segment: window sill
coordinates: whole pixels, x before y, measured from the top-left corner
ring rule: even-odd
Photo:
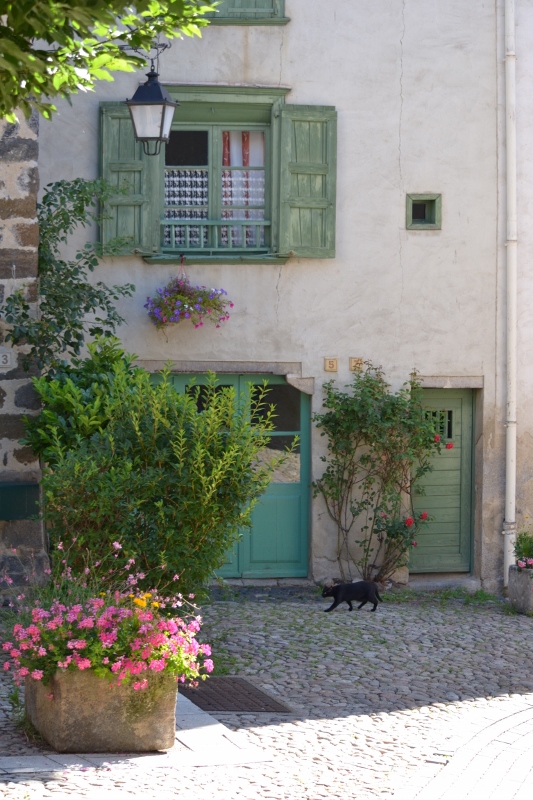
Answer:
[[[283,265],[288,261],[289,255],[279,256],[270,254],[228,255],[223,254],[211,255],[184,254],[185,256],[184,265],[207,264],[219,265],[226,264],[230,265],[251,264],[268,264]],[[148,256],[148,255],[143,256],[144,262],[151,264],[161,264],[178,265],[182,263],[182,258],[181,254],[156,254]]]
[[[255,19],[231,18],[222,18],[210,19],[209,24],[211,25],[238,25],[242,26],[245,25],[262,26],[281,25],[285,25],[290,22],[290,18],[282,17],[284,18],[259,18]]]
[[[424,230],[429,231],[441,230],[441,225],[436,223],[413,223],[406,226],[406,230],[413,230],[420,231]]]

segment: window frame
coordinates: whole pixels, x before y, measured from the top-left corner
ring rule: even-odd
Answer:
[[[442,195],[435,193],[410,193],[406,195],[406,229],[419,231],[424,230],[440,230],[442,226]],[[431,204],[432,215],[433,219],[430,221],[422,221],[417,219],[413,219],[413,205],[418,204]]]
[[[333,106],[285,104],[285,97],[291,88],[281,87],[198,84],[181,84],[165,83],[171,97],[178,102],[176,124],[192,123],[199,129],[221,121],[226,129],[235,126],[245,130],[256,124],[270,128],[270,201],[271,237],[269,253],[258,253],[250,247],[237,256],[231,247],[214,255],[187,255],[187,263],[208,264],[284,264],[289,258],[335,258],[336,175],[336,146],[337,112]],[[161,155],[146,157],[140,143],[136,142],[129,112],[125,102],[100,102],[100,175],[114,188],[105,203],[99,233],[102,246],[113,242],[118,255],[140,255],[147,264],[181,264],[181,252],[161,253],[161,233],[164,190],[162,183]]]
[[[209,19],[210,25],[285,25],[291,20],[285,14],[285,0],[272,0],[272,10],[259,8],[254,11],[252,9],[248,9],[250,16],[230,16],[225,9],[228,4],[235,3],[237,0],[221,0],[220,5],[220,10],[212,14],[214,15],[206,14],[206,18]],[[251,0],[242,0],[246,6],[250,6]],[[232,14],[245,13],[235,8]]]
[[[167,208],[164,197],[165,171],[174,167],[180,170],[180,165],[166,165],[165,152],[162,147],[160,183],[162,188],[160,213],[161,226],[160,231],[160,243],[161,253],[170,255],[183,253],[187,258],[197,257],[256,256],[271,256],[273,247],[272,232],[273,215],[271,186],[273,177],[273,164],[271,154],[272,137],[269,123],[242,123],[218,121],[214,123],[187,123],[174,120],[171,131],[208,131],[208,202],[207,221],[223,224],[232,227],[230,220],[225,221],[222,216],[223,207],[221,195],[222,189],[222,174],[224,170],[222,163],[222,131],[261,131],[265,134],[264,161],[265,189],[264,200],[265,239],[265,246],[258,248],[219,247],[193,248],[171,248],[164,245],[165,222],[169,219],[165,215]],[[198,226],[202,225],[199,219]],[[250,206],[250,211],[255,207]]]

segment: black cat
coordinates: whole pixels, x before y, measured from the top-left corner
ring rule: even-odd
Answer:
[[[342,602],[347,602],[350,611],[353,611],[352,601],[362,601],[358,607],[359,610],[368,602],[373,603],[372,611],[376,611],[378,601],[383,602],[378,592],[377,585],[371,581],[358,581],[360,582],[338,584],[328,587],[324,587],[322,594],[323,597],[330,597],[334,598],[334,602],[329,608],[325,609],[326,613],[337,607]]]

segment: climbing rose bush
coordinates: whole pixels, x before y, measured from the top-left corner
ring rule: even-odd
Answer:
[[[201,618],[197,616],[172,616],[164,614],[185,603],[179,594],[174,598],[165,598],[149,593],[125,593],[116,591],[89,598],[85,601],[67,604],[54,599],[48,608],[38,605],[26,610],[32,620],[27,625],[18,622],[13,626],[12,641],[5,641],[1,647],[8,655],[3,670],[12,671],[17,685],[27,677],[46,683],[57,670],[72,671],[90,669],[99,676],[114,679],[119,684],[132,681],[134,690],[142,690],[148,688],[150,676],[156,673],[170,674],[180,681],[195,680],[212,671],[211,649],[208,644],[200,644],[195,638],[201,627]]]

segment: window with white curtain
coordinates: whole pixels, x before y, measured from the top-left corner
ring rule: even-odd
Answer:
[[[215,125],[184,128],[172,131],[165,153],[164,180],[164,220],[169,222],[164,227],[164,248],[171,250],[183,249],[238,250],[265,252],[269,249],[269,221],[265,213],[267,200],[266,171],[267,128],[246,128]]]

